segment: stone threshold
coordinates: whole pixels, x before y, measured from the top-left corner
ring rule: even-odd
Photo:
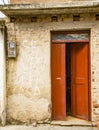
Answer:
[[[89,126],[87,127],[92,127],[93,125],[91,121],[88,121],[81,119],[70,116],[68,116],[66,120],[67,121],[54,121],[54,119],[51,123],[51,125],[55,125],[68,126],[87,126],[85,127]]]

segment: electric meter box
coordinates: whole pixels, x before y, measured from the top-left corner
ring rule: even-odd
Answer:
[[[8,57],[11,58],[15,58],[16,56],[16,42],[9,42],[8,45]]]

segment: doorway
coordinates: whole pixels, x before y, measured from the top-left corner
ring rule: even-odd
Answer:
[[[66,45],[66,110],[67,116],[71,115],[71,45],[72,44],[68,43]]]
[[[64,42],[58,41],[59,42],[54,41],[56,42],[52,42],[51,47],[51,68],[52,90],[52,120],[66,120],[66,117],[70,115],[75,117],[87,120],[90,120],[90,113],[89,88],[89,43],[88,41],[84,42],[83,41],[77,42]]]

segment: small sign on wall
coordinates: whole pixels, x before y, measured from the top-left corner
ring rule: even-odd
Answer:
[[[8,57],[11,58],[15,58],[16,56],[16,43],[14,42],[9,42],[8,45]]]

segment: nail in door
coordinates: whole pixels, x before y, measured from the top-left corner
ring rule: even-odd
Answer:
[[[88,65],[89,60],[88,62],[89,57],[88,54],[89,54],[88,51],[88,43],[73,43],[71,46],[71,90],[72,105],[71,103],[72,107],[71,109],[72,111],[72,115],[83,119],[87,119],[87,121],[89,117],[88,108],[88,68],[89,70]]]
[[[52,71],[51,75],[52,79],[52,119],[55,120],[66,120],[66,61],[65,59],[66,55],[64,54],[66,54],[65,50],[66,52],[66,47],[65,43],[52,43],[51,51],[52,49],[51,56],[52,61],[51,63],[51,67]]]

